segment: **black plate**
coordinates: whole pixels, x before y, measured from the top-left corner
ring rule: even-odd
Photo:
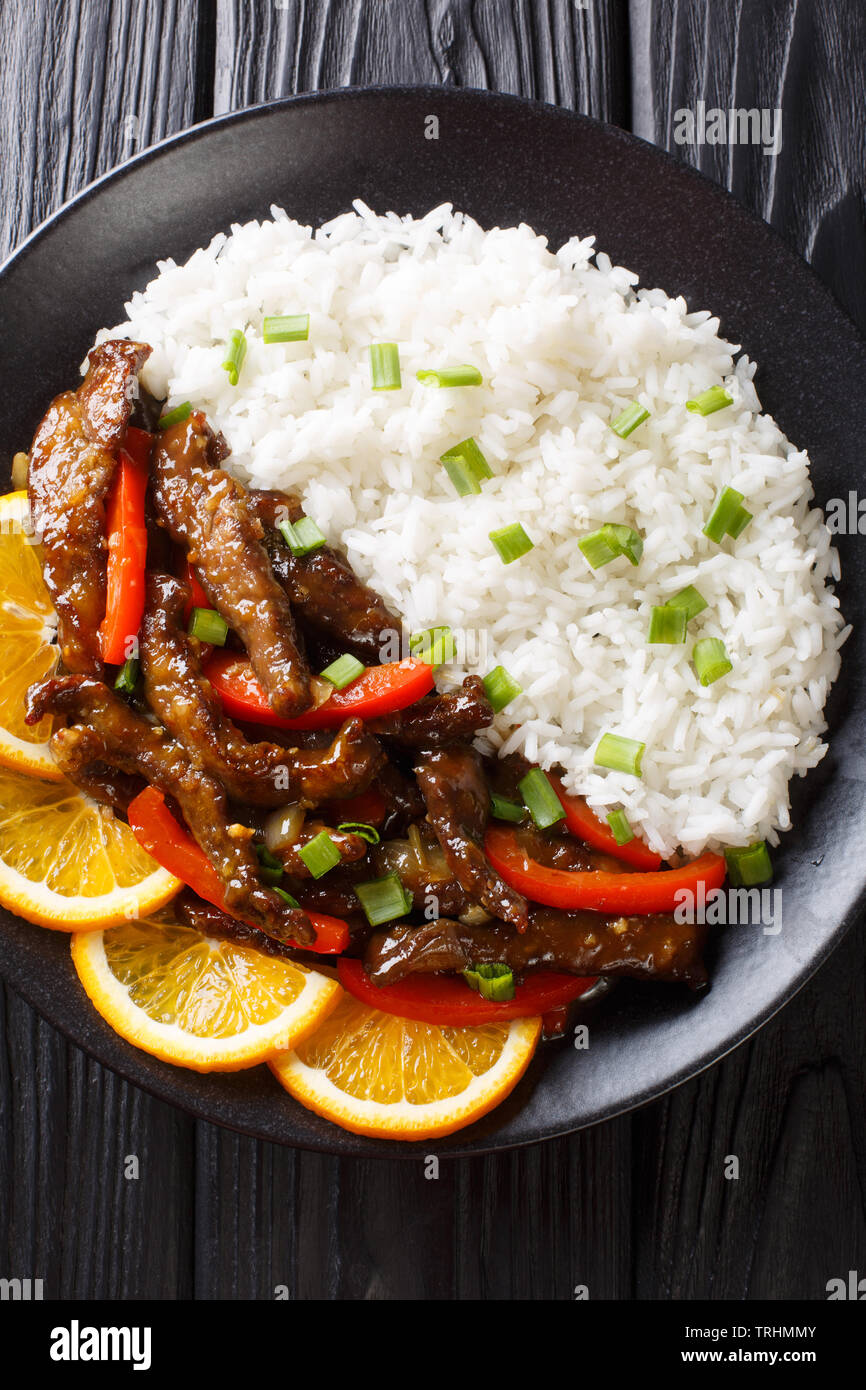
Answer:
[[[596,233],[599,247],[652,284],[721,316],[722,331],[758,361],[761,400],[794,442],[810,450],[819,503],[857,487],[866,427],[866,346],[822,284],[773,232],[712,183],[634,137],[570,113],[509,97],[436,88],[351,91],[297,98],[216,120],[149,151],[85,191],[26,242],[0,274],[0,457],[6,461],[28,442],[49,398],[71,383],[97,328],[123,320],[123,301],[151,277],[157,257],[183,258],[231,222],[267,215],[272,201],[315,225],[344,210],[357,195],[376,209],[421,214],[447,199],[488,225],[527,221],[557,246],[574,234]],[[434,1146],[438,1152],[473,1153],[534,1141],[601,1120],[650,1099],[711,1063],[765,1022],[808,978],[853,921],[866,884],[861,838],[866,787],[863,630],[866,572],[854,538],[842,538],[844,612],[855,624],[834,703],[832,749],[819,770],[798,786],[796,825],[776,859],[784,912],[781,933],[731,926],[715,946],[712,991],[699,1003],[675,989],[622,987],[597,1011],[587,1052],[560,1041],[544,1047],[510,1100],[478,1125]],[[196,1115],[266,1139],[340,1153],[418,1155],[417,1146],[362,1139],[333,1127],[290,1100],[264,1067],[231,1076],[205,1076],[169,1067],[130,1047],[104,1024],[87,1002],[71,968],[67,938],[3,914],[0,967],[8,981],[69,1037],[115,1071]],[[439,140],[424,139],[427,115],[439,116]]]

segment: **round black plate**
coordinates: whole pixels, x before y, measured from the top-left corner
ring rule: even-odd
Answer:
[[[866,345],[817,278],[775,235],[714,185],[642,141],[579,116],[509,97],[442,89],[384,89],[301,97],[216,120],[149,151],[86,190],[23,245],[0,276],[0,459],[27,445],[49,398],[72,383],[97,327],[122,320],[124,300],[151,277],[157,257],[183,258],[231,222],[265,215],[274,201],[300,220],[319,225],[360,197],[377,209],[420,214],[449,200],[488,226],[528,222],[557,246],[574,234],[595,233],[599,247],[642,278],[721,316],[722,331],[759,361],[758,393],[789,436],[811,452],[816,498],[845,497],[857,484],[866,429]],[[544,1047],[509,1101],[476,1126],[432,1146],[440,1153],[468,1154],[539,1140],[615,1115],[690,1077],[741,1041],[791,997],[835,945],[855,915],[866,881],[861,841],[866,784],[863,631],[866,572],[854,537],[842,539],[844,612],[855,623],[833,705],[831,753],[798,789],[795,827],[776,859],[784,912],[780,933],[771,936],[754,927],[729,927],[714,946],[712,991],[699,1002],[676,989],[622,986],[597,1012],[585,1052],[562,1040]],[[291,1101],[264,1067],[226,1077],[173,1069],[128,1046],[95,1015],[72,972],[67,938],[3,914],[0,967],[8,981],[70,1038],[122,1075],[198,1116],[262,1138],[345,1154],[418,1155],[418,1147],[359,1138],[332,1126]],[[424,138],[428,115],[439,117],[439,140]]]

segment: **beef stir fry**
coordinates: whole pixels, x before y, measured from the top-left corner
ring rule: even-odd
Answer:
[[[495,717],[486,682],[470,675],[459,689],[438,693],[424,652],[394,662],[383,655],[404,639],[399,619],[318,531],[292,494],[248,490],[225,470],[228,446],[197,410],[149,435],[133,423],[136,375],[150,351],[146,345],[114,340],[94,349],[83,386],[54,400],[39,428],[30,454],[28,484],[34,519],[44,539],[45,576],[58,613],[62,672],[30,688],[28,722],[52,713],[61,721],[50,747],[69,781],[125,817],[155,858],[188,885],[175,902],[182,919],[213,936],[232,936],[278,954],[308,949],[361,957],[369,980],[384,986],[432,972],[467,973],[487,997],[500,999],[536,970],[705,984],[701,930],[654,906],[678,873],[625,862],[607,829],[594,847],[572,831],[565,802],[538,768],[481,754],[475,738]],[[141,515],[115,533],[106,518],[105,498],[119,465],[140,482]],[[145,536],[138,577],[127,538]],[[123,651],[104,635],[127,624]]]

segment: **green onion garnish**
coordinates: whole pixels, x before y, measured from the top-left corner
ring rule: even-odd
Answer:
[[[274,856],[263,842],[257,842],[253,845],[260,867],[260,876],[266,882],[273,885],[279,882],[284,872],[284,866],[281,860]]]
[[[737,538],[753,516],[742,505],[744,499],[743,494],[733,488],[726,486],[718,496],[703,530],[703,534],[716,543],[721,543],[726,534]]]
[[[516,823],[521,821],[526,813],[523,805],[498,796],[495,792],[490,795],[490,813],[493,818]]]
[[[522,688],[502,665],[498,665],[485,676],[482,681],[487,698],[494,712],[498,713],[503,709],[522,692]]]
[[[326,831],[321,831],[312,839],[298,849],[298,854],[306,866],[313,878],[317,879],[321,877],[341,862],[341,853]]]
[[[291,907],[296,909],[300,909],[300,904],[296,898],[290,893],[276,885],[272,885],[272,891],[277,894]]]
[[[363,674],[366,668],[354,655],[345,653],[320,672],[321,678],[327,680],[338,690],[342,690],[356,680]]]
[[[266,316],[263,321],[263,337],[265,344],[281,343],[307,340],[309,336],[310,314]]]
[[[706,416],[734,403],[733,399],[722,386],[713,386],[686,402],[686,407],[688,411]]]
[[[139,660],[135,658],[129,658],[122,665],[116,677],[114,684],[114,689],[124,694],[130,694],[134,693],[138,678],[139,670]]]
[[[358,836],[372,845],[378,844],[380,840],[379,831],[374,827],[366,823],[354,822],[346,822],[338,825],[337,829],[339,833],[349,834]]]
[[[594,758],[595,765],[640,777],[642,756],[645,750],[645,743],[606,732],[599,741]]]
[[[621,807],[607,814],[607,820],[617,844],[621,846],[631,842],[635,837],[624,811]]]
[[[650,412],[637,402],[633,402],[625,408],[615,420],[610,425],[611,430],[622,438],[626,438],[642,423],[649,417]]]
[[[440,458],[459,496],[481,493],[481,482],[494,475],[474,437],[469,437],[446,451]]]
[[[724,849],[730,883],[735,887],[748,887],[766,883],[772,879],[773,871],[768,849],[765,841],[758,841],[746,847]]]
[[[638,564],[643,552],[643,543],[641,537],[631,528],[626,525],[607,523],[578,542],[579,548],[592,568],[596,569],[625,554],[634,567]]]
[[[732,670],[732,664],[729,658],[723,641],[716,638],[705,638],[695,643],[692,657],[696,672],[702,686],[708,686]]]
[[[317,549],[326,544],[326,539],[312,518],[303,515],[294,523],[287,521],[281,522],[278,528],[295,557],[299,558]]]
[[[380,878],[355,885],[354,891],[360,902],[370,925],[375,926],[391,921],[408,913],[412,907],[412,898],[405,890],[398,876],[392,872]]]
[[[192,612],[188,628],[189,634],[210,645],[224,646],[229,629],[227,623],[217,610],[195,607]]]
[[[226,352],[226,357],[222,364],[223,369],[227,371],[231,386],[237,386],[247,349],[247,343],[244,333],[239,330],[234,330],[230,337]]]
[[[477,386],[482,384],[482,377],[480,371],[475,367],[468,364],[435,370],[431,369],[417,371],[416,376],[419,382],[428,387],[450,388],[468,386]]]
[[[465,969],[462,973],[465,980],[470,987],[480,993],[483,998],[495,1002],[507,1001],[514,998],[515,988],[512,970],[506,965],[501,963],[481,963]]]
[[[402,385],[398,346],[394,343],[380,343],[369,346],[372,390],[398,390]]]
[[[452,660],[457,652],[451,628],[447,626],[440,626],[410,636],[410,651],[415,658],[435,668]]]
[[[687,619],[686,609],[669,606],[654,606],[651,611],[651,618],[647,640],[651,644],[680,644],[685,642]]]
[[[175,407],[160,417],[157,423],[157,429],[164,430],[182,422],[189,418],[192,411],[192,407],[191,402],[187,401]]]
[[[489,537],[504,564],[509,564],[526,554],[534,548],[534,544],[521,524],[516,522],[488,533]]]
[[[556,793],[542,770],[536,767],[530,770],[519,782],[518,789],[534,822],[539,829],[545,829],[564,818],[565,810]]]
[[[694,586],[687,586],[671,597],[666,600],[666,608],[682,609],[686,615],[686,623],[690,621],[707,607],[707,602]]]

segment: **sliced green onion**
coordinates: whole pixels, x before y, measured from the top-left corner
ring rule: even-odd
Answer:
[[[416,372],[416,377],[423,385],[431,387],[448,388],[468,386],[477,386],[482,384],[482,377],[480,372],[476,367],[469,365],[462,365],[448,368],[420,370]]]
[[[380,343],[369,346],[372,390],[398,390],[402,384],[398,345],[394,343]]]
[[[730,883],[735,887],[750,887],[769,882],[773,875],[772,865],[767,846],[765,841],[758,841],[746,847],[724,849]]]
[[[272,854],[264,843],[257,842],[253,845],[260,867],[260,876],[266,882],[272,885],[278,883],[283,876],[284,868],[282,861]]]
[[[354,891],[360,902],[370,925],[375,926],[391,921],[408,913],[412,907],[412,898],[405,890],[397,874],[391,873],[380,878],[355,885]]]
[[[522,688],[518,683],[502,665],[498,665],[485,676],[482,681],[487,698],[494,712],[498,713],[503,709],[522,692]]]
[[[222,364],[223,368],[228,374],[231,386],[237,386],[247,349],[247,343],[244,333],[239,330],[234,330],[230,337],[226,352],[226,357]]]
[[[310,314],[266,316],[263,321],[263,337],[265,344],[281,343],[307,340],[309,336]]]
[[[698,413],[705,416],[715,412],[733,403],[733,399],[722,386],[712,386],[694,398],[687,401],[686,406],[687,410],[693,413]]]
[[[321,877],[341,862],[341,853],[326,831],[321,831],[312,839],[298,849],[298,854],[306,866],[313,878],[317,879]]]
[[[495,793],[491,793],[490,802],[490,813],[493,818],[516,823],[521,821],[526,813],[523,805],[499,796]]]
[[[621,807],[607,814],[607,820],[617,844],[621,846],[631,842],[635,837],[624,811]]]
[[[135,658],[129,658],[124,662],[119,671],[114,682],[114,689],[125,694],[130,694],[134,693],[138,678],[139,670],[139,660]]]
[[[366,668],[354,655],[346,653],[342,655],[334,661],[320,673],[321,678],[327,680],[338,690],[342,690],[363,674]]]
[[[651,613],[651,617],[647,641],[651,644],[680,644],[685,642],[687,621],[685,609],[669,606],[653,606]]]
[[[515,986],[512,969],[502,963],[480,963],[465,969],[462,973],[468,985],[486,999],[495,1002],[507,1001],[514,998]]]
[[[650,412],[637,402],[631,402],[610,425],[611,430],[622,438],[626,438],[642,423],[649,417]]]
[[[690,621],[707,607],[707,602],[694,586],[687,586],[666,600],[666,608],[682,609],[686,615],[686,623]]]
[[[366,823],[354,822],[346,822],[338,825],[337,829],[339,833],[349,834],[358,836],[373,846],[381,841],[378,830],[373,826]]]
[[[195,607],[192,612],[188,628],[189,634],[210,645],[224,646],[229,629],[227,623],[217,610]]]
[[[482,481],[494,475],[474,437],[469,437],[446,451],[440,458],[452,483],[460,496],[480,493]]]
[[[164,430],[182,422],[189,418],[192,411],[192,407],[191,402],[187,401],[175,407],[160,417],[157,423],[157,429]]]
[[[410,651],[415,658],[435,668],[452,660],[457,652],[452,631],[449,626],[440,626],[410,636]]]
[[[534,548],[534,544],[521,524],[516,522],[488,533],[489,537],[504,564],[509,564],[526,554]]]
[[[290,906],[296,909],[300,909],[300,904],[296,898],[290,893],[276,885],[272,885],[272,891],[277,894]]]
[[[519,782],[518,789],[534,822],[539,829],[545,829],[564,818],[565,810],[556,793],[542,770],[536,767],[530,770]]]
[[[578,542],[579,548],[593,569],[599,568],[619,557],[625,555],[634,567],[638,564],[643,552],[643,543],[641,537],[631,528],[625,525],[609,523],[588,535]]]
[[[642,756],[645,750],[645,743],[606,732],[599,741],[594,758],[595,765],[640,777]]]
[[[752,516],[742,506],[744,499],[743,494],[733,488],[726,486],[718,496],[703,530],[703,534],[716,543],[721,543],[726,535],[739,535]]]
[[[732,665],[723,641],[716,638],[705,638],[695,643],[692,657],[695,669],[702,686],[708,686],[732,670]]]
[[[302,514],[295,523],[285,521],[280,523],[278,528],[295,557],[299,558],[317,549],[326,544],[326,539],[312,518]]]

